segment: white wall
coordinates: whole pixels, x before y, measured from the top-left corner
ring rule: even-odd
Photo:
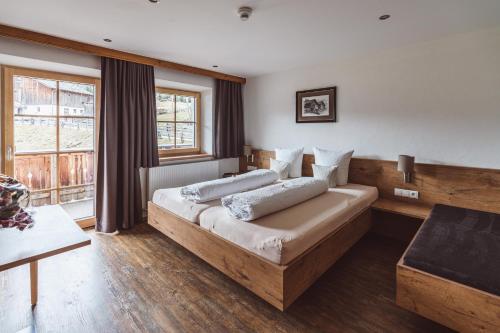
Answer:
[[[355,155],[390,160],[395,160],[400,153],[415,155],[417,162],[439,163],[479,167],[500,168],[500,28],[453,36],[448,38],[368,55],[357,59],[272,74],[248,79],[244,92],[246,141],[255,147],[270,150],[279,147],[291,147],[304,146],[309,153],[314,145],[331,149],[355,149]],[[337,85],[337,123],[295,124],[295,91],[325,87]]]
[[[86,54],[71,52],[66,50],[49,47],[4,37],[0,37],[0,64],[32,68],[44,70],[61,71],[71,74],[78,74],[96,77],[100,76],[100,61],[98,57],[94,57]]]

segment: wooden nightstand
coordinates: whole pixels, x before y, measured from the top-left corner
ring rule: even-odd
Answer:
[[[379,199],[372,204],[372,208],[376,210],[398,214],[419,219],[425,220],[431,211],[432,207],[426,206],[419,204],[386,199]]]
[[[377,234],[409,243],[423,222],[428,216],[432,208],[418,203],[407,202],[381,198],[372,204],[372,208],[374,216],[374,223],[372,227],[372,231]]]

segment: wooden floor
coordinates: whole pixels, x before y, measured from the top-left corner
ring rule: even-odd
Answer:
[[[281,313],[183,249],[147,225],[143,224],[132,230],[113,237],[89,232],[93,245],[41,261],[39,265],[39,301],[33,313],[30,307],[29,282],[29,270],[27,265],[0,273],[0,333],[14,332],[33,326],[39,332],[252,332],[448,332],[445,328],[397,307],[394,302],[395,284],[395,264],[406,246],[396,241],[369,233],[285,312]]]

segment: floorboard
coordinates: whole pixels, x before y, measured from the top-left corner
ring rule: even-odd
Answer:
[[[93,245],[39,261],[39,298],[37,307],[32,311],[30,305],[29,280],[29,264],[0,273],[0,332],[15,332],[22,330],[41,332],[266,332],[447,332],[446,328],[397,307],[394,302],[395,290],[395,266],[406,245],[397,241],[372,234],[368,234],[328,271],[283,314],[241,287],[146,224],[142,224],[117,236],[107,236],[89,231]]]

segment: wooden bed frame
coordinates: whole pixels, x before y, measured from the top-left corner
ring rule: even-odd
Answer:
[[[397,279],[396,302],[399,306],[460,332],[500,332],[500,296],[495,295],[454,281],[431,274],[404,264],[404,257],[416,238],[416,235],[397,264]]]
[[[371,228],[371,208],[366,209],[354,217],[337,230],[329,234],[287,265],[278,265],[214,234],[170,212],[151,202],[148,202],[148,223],[155,228],[232,279],[248,289],[278,309],[283,311],[290,305]]]

